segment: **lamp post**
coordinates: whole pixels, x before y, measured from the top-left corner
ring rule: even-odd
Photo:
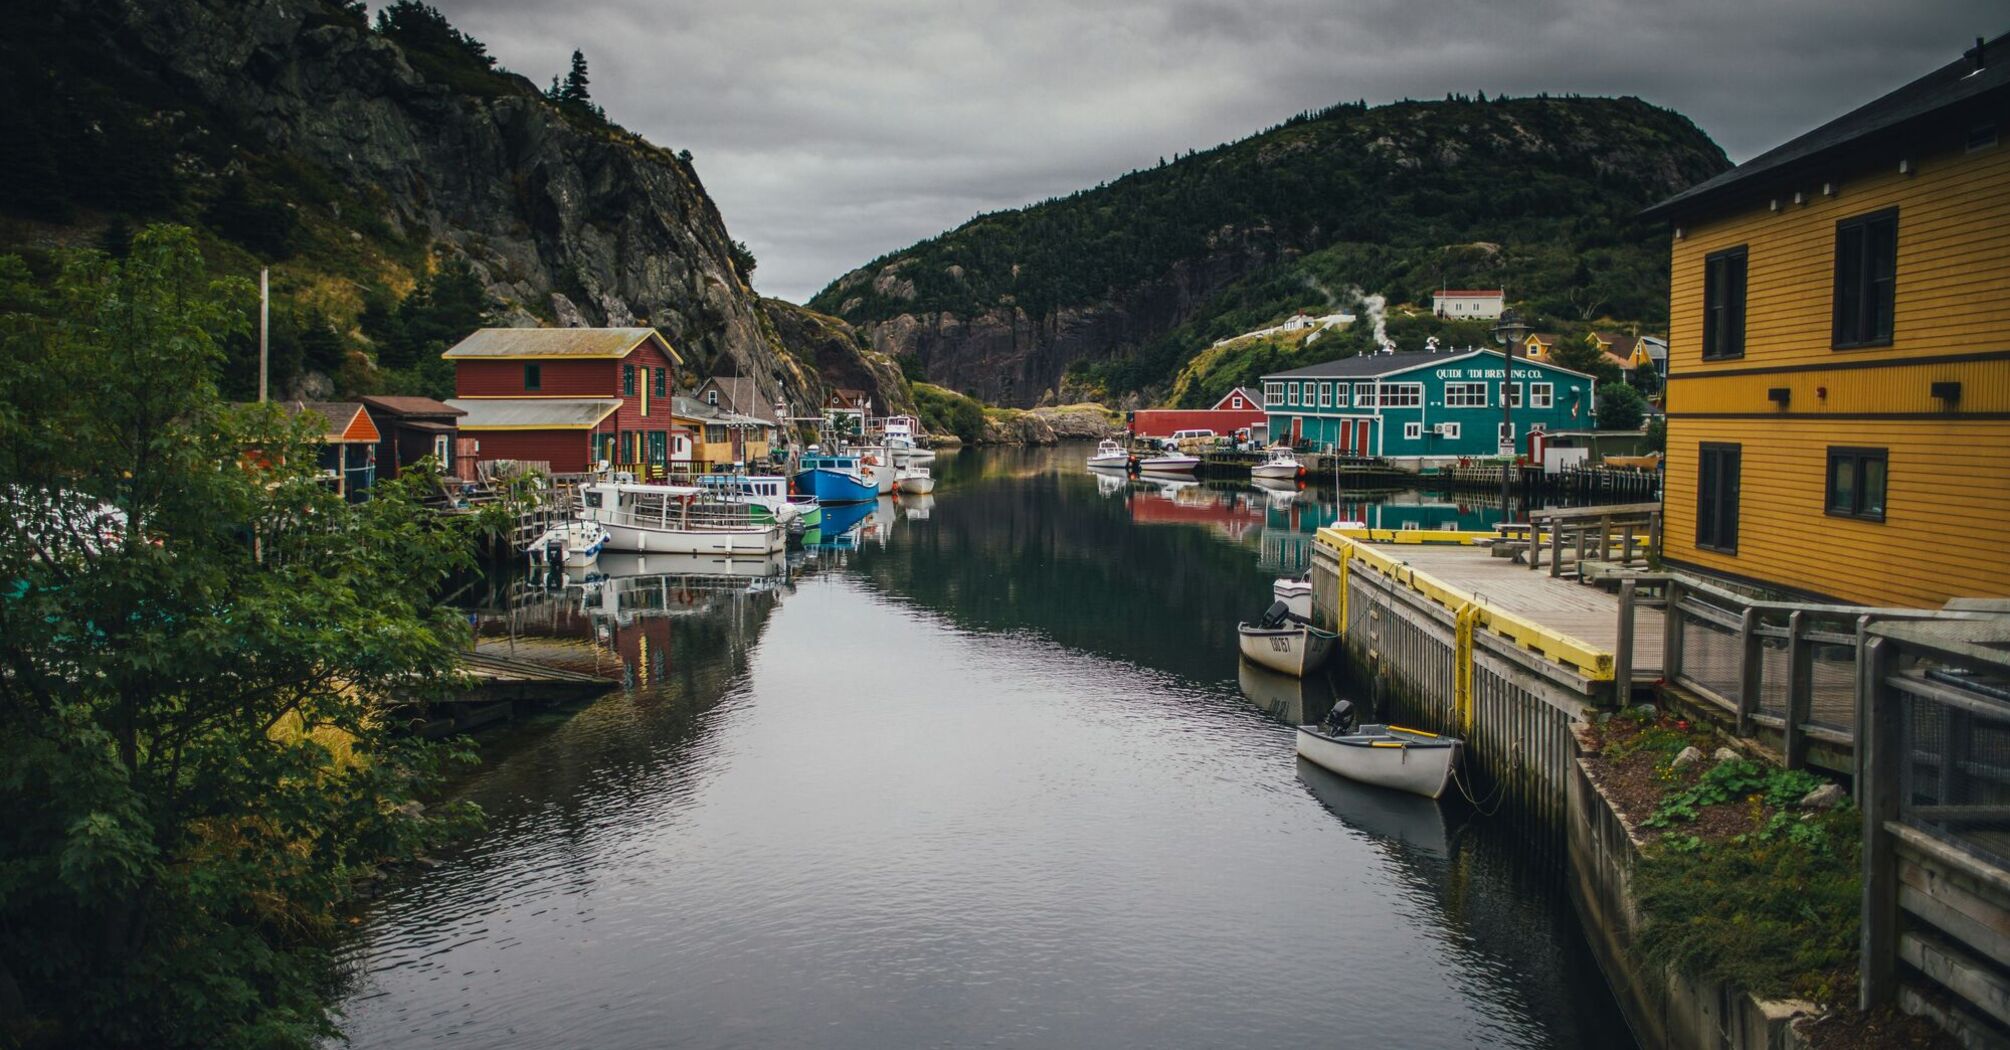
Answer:
[[[1514,310],[1508,309],[1502,313],[1492,331],[1496,342],[1502,344],[1504,364],[1501,392],[1502,418],[1500,438],[1509,445],[1508,461],[1503,466],[1502,494],[1503,498],[1503,521],[1510,516],[1513,474],[1517,457],[1513,440],[1511,395],[1513,379],[1512,365],[1518,348],[1526,340],[1531,327],[1522,322]]]

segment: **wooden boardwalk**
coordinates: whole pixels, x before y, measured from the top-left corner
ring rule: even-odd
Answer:
[[[1531,570],[1525,563],[1493,555],[1488,549],[1463,545],[1377,544],[1374,549],[1436,579],[1448,588],[1471,593],[1487,605],[1519,616],[1606,653],[1617,648],[1619,599],[1616,593],[1594,586],[1548,575],[1547,569]],[[1662,610],[1635,604],[1633,679],[1655,680],[1662,674],[1664,626]]]

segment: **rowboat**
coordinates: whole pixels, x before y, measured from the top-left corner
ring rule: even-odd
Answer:
[[[1299,725],[1297,736],[1298,755],[1336,774],[1357,781],[1436,799],[1443,796],[1462,748],[1462,740],[1398,726],[1375,724],[1351,726],[1351,703],[1343,701],[1334,708],[1339,721],[1332,717],[1320,725]]]
[[[1280,480],[1295,480],[1303,475],[1304,469],[1289,447],[1274,446],[1266,450],[1265,458],[1251,468],[1252,477],[1257,478]]]
[[[1316,627],[1306,620],[1292,614],[1286,602],[1278,601],[1273,604],[1258,624],[1238,623],[1240,653],[1247,659],[1281,673],[1299,677],[1321,666],[1329,656],[1338,638],[1337,634]]]
[[[1130,455],[1120,442],[1106,439],[1099,443],[1094,454],[1088,457],[1087,466],[1092,469],[1113,469],[1120,470],[1129,469]]]
[[[936,483],[926,467],[911,465],[900,469],[896,481],[898,488],[903,494],[918,495],[931,493]]]

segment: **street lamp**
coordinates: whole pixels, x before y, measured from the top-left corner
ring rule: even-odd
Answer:
[[[1514,310],[1508,309],[1503,311],[1492,331],[1496,342],[1502,345],[1504,362],[1503,379],[1501,386],[1502,421],[1500,438],[1509,445],[1508,461],[1503,466],[1502,494],[1503,498],[1503,521],[1508,519],[1512,490],[1512,477],[1516,461],[1515,446],[1513,440],[1511,395],[1513,378],[1512,365],[1518,348],[1524,343],[1530,332],[1530,326],[1522,322]]]

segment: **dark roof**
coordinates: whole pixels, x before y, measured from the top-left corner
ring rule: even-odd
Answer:
[[[368,408],[380,410],[390,415],[402,417],[425,417],[429,416],[452,417],[465,416],[466,412],[437,400],[426,397],[366,395],[358,399]]]
[[[778,423],[773,404],[760,396],[757,383],[752,377],[713,377],[708,379],[705,385],[716,385],[720,391],[722,406],[735,413],[755,417],[770,423]]]
[[[1660,218],[1695,209],[1717,200],[1734,188],[1745,188],[1774,176],[1784,176],[1802,166],[1830,159],[1847,147],[1954,106],[2010,88],[2010,32],[1984,43],[1980,56],[1972,49],[1963,57],[1803,135],[1646,209],[1642,216]]]
[[[618,328],[486,328],[475,331],[441,355],[449,360],[474,359],[525,360],[549,358],[622,358],[646,341],[654,339],[673,362],[681,360],[657,330],[647,327]]]
[[[1363,354],[1263,376],[1264,380],[1299,378],[1370,378],[1437,361],[1446,362],[1470,356],[1476,352],[1472,349],[1446,352],[1407,351],[1384,354]]]

